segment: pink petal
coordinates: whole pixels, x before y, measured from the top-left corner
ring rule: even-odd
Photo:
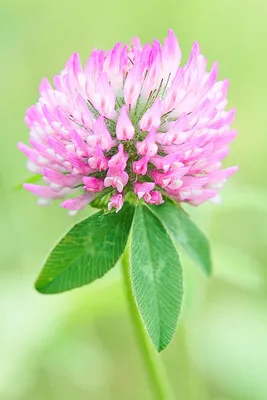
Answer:
[[[137,194],[138,198],[141,199],[146,194],[153,190],[155,186],[155,183],[153,182],[145,182],[143,183],[139,182],[135,182],[134,185],[134,193]]]
[[[148,167],[148,165],[149,157],[145,156],[146,157],[143,157],[139,160],[138,161],[134,161],[132,165],[133,171],[134,173],[142,175],[146,175]]]
[[[150,195],[149,198],[147,198],[144,196],[145,201],[150,204],[153,204],[158,205],[164,203],[164,201],[162,197],[162,194],[158,191],[151,191],[149,195]]]
[[[205,189],[201,189],[194,195],[193,195],[187,199],[187,203],[188,202],[192,205],[197,206],[214,197],[217,195],[217,191],[215,190]]]
[[[41,95],[45,93],[49,90],[52,90],[52,87],[47,78],[43,78],[39,87],[39,91]]]
[[[140,63],[136,63],[129,72],[126,79],[124,86],[124,97],[127,107],[130,108],[128,107],[134,108],[135,106],[141,90],[142,84],[142,71]]]
[[[124,187],[128,182],[129,178],[128,174],[124,171],[116,168],[110,168],[107,173],[107,176],[104,181],[104,186],[107,187],[111,186],[117,189],[120,193],[122,192]]]
[[[127,141],[133,139],[135,134],[135,129],[129,117],[128,116],[126,104],[121,108],[116,127],[116,135],[118,140],[123,140]]]
[[[160,126],[161,122],[161,113],[162,115],[161,108],[161,103],[160,99],[156,99],[151,108],[148,109],[141,119],[139,125],[141,130],[144,131],[151,131],[152,129],[156,129]]]
[[[94,105],[101,115],[102,115],[108,118],[113,118],[115,114],[114,107],[115,109],[115,95],[111,87],[107,77],[106,73],[102,73],[99,77],[95,86]]]
[[[94,125],[94,132],[97,138],[98,143],[101,149],[108,152],[113,145],[113,140],[107,128],[103,117],[101,116],[100,115]]]
[[[90,167],[90,168],[94,170],[97,169],[100,171],[104,171],[108,169],[108,158],[104,156],[104,154],[101,148],[96,148],[94,153],[88,160],[88,164]]]
[[[28,146],[24,144],[19,142],[17,145],[18,149],[25,154],[28,159],[34,163],[37,163],[38,161],[38,154],[35,149],[33,149]]]
[[[81,178],[76,176],[69,175],[65,175],[56,171],[53,170],[43,166],[42,171],[43,175],[50,181],[63,187],[72,187],[73,185],[77,185],[80,181],[81,183]]]
[[[178,40],[174,33],[170,28],[168,32],[168,37],[165,39],[163,49],[162,55],[163,61],[163,66],[166,72],[165,77],[166,78],[168,77],[168,73],[171,73],[172,77],[173,78],[177,69],[178,69],[181,59],[181,51],[178,42]]]
[[[99,192],[103,190],[104,184],[104,180],[93,177],[83,177],[82,180],[85,186],[84,188],[89,192]]]
[[[218,182],[223,181],[227,179],[232,175],[237,172],[238,168],[237,166],[233,166],[226,169],[221,170],[208,174],[207,178],[209,186],[210,184],[214,184]]]
[[[26,183],[23,184],[24,189],[28,190],[30,192],[35,195],[40,197],[49,199],[58,198],[62,197],[62,194],[54,191],[47,186],[38,185]]]
[[[116,193],[111,197],[109,202],[108,204],[108,208],[109,212],[112,208],[116,208],[116,212],[118,212],[122,207],[124,202],[124,198],[123,194],[119,193]]]
[[[111,168],[116,168],[124,170],[126,168],[126,164],[128,159],[128,156],[126,152],[124,152],[123,144],[121,142],[118,147],[118,153],[112,156],[110,160],[108,162],[108,167]]]
[[[85,208],[95,197],[95,194],[87,193],[86,193],[74,198],[68,199],[61,203],[60,206],[67,209],[72,210],[81,210]]]
[[[149,132],[145,139],[141,142],[137,142],[136,145],[137,150],[139,155],[144,156],[152,157],[156,155],[158,150],[158,147],[156,143],[155,142],[156,133],[154,129],[153,131]]]

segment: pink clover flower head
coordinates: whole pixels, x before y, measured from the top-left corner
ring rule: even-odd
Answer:
[[[27,110],[25,120],[30,130],[30,147],[19,142],[18,146],[28,159],[27,167],[30,171],[43,177],[43,184],[25,183],[24,188],[40,198],[39,204],[47,204],[56,199],[62,199],[61,206],[74,212],[84,208],[98,196],[105,196],[109,211],[113,208],[118,212],[122,207],[125,199],[134,199],[151,204],[162,204],[164,198],[170,197],[178,202],[185,202],[196,206],[208,200],[218,201],[218,192],[229,177],[237,171],[237,167],[222,169],[222,161],[229,152],[229,145],[234,139],[237,132],[230,127],[236,110],[226,110],[228,81],[217,81],[218,66],[216,62],[207,72],[207,61],[201,53],[198,43],[194,43],[189,59],[185,65],[180,66],[181,52],[176,35],[170,30],[162,46],[156,38],[152,44],[141,45],[138,38],[134,38],[130,45],[116,44],[110,52],[94,50],[83,68],[78,53],[72,55],[59,75],[55,75],[53,86],[44,78],[40,86],[40,97],[37,103]]]

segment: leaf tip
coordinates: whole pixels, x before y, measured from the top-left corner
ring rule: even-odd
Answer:
[[[209,277],[211,277],[213,272],[212,267],[212,265],[210,265],[206,270],[206,275]]]
[[[40,285],[38,280],[34,283],[34,287],[36,291],[42,294],[46,294],[45,293],[42,286]]]
[[[165,345],[161,345],[160,343],[160,345],[156,347],[157,353],[161,353],[162,351],[166,349],[167,346]]]
[[[213,271],[212,262],[210,256],[210,251],[207,259],[206,262],[202,265],[204,272],[208,278],[209,277],[212,275]]]
[[[34,284],[34,286],[35,290],[41,294],[50,294],[50,293],[47,289],[47,284],[42,283],[42,280],[41,282],[40,277],[38,277]]]

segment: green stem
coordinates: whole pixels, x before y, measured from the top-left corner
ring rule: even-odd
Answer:
[[[148,337],[144,327],[135,302],[133,294],[129,269],[129,253],[128,246],[122,257],[122,262],[124,282],[130,312],[133,324],[139,344],[144,363],[146,365],[147,371],[151,386],[151,388],[154,392],[154,398],[158,400],[171,400],[175,399],[169,382],[159,356],[155,351]]]

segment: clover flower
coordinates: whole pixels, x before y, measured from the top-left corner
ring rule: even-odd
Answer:
[[[138,38],[134,38],[130,46],[118,43],[109,52],[94,50],[83,68],[78,53],[73,54],[60,74],[54,77],[54,87],[45,79],[41,81],[39,102],[27,110],[25,121],[30,129],[30,147],[19,142],[18,147],[28,157],[28,168],[31,172],[42,175],[45,185],[25,183],[24,188],[39,197],[39,204],[46,204],[55,199],[63,199],[61,206],[74,212],[84,208],[97,198],[102,198],[108,209],[115,208],[118,212],[123,206],[124,200],[140,199],[150,204],[161,204],[167,196],[179,202],[185,202],[196,206],[210,199],[218,201],[218,191],[229,176],[236,172],[237,167],[222,169],[222,161],[229,152],[229,143],[236,137],[236,131],[229,128],[235,113],[233,109],[226,112],[228,81],[217,81],[217,62],[208,73],[206,67],[207,61],[201,53],[198,43],[194,43],[188,62],[180,67],[181,53],[178,41],[171,29],[162,46],[156,38],[151,45],[146,44],[142,47]]]

